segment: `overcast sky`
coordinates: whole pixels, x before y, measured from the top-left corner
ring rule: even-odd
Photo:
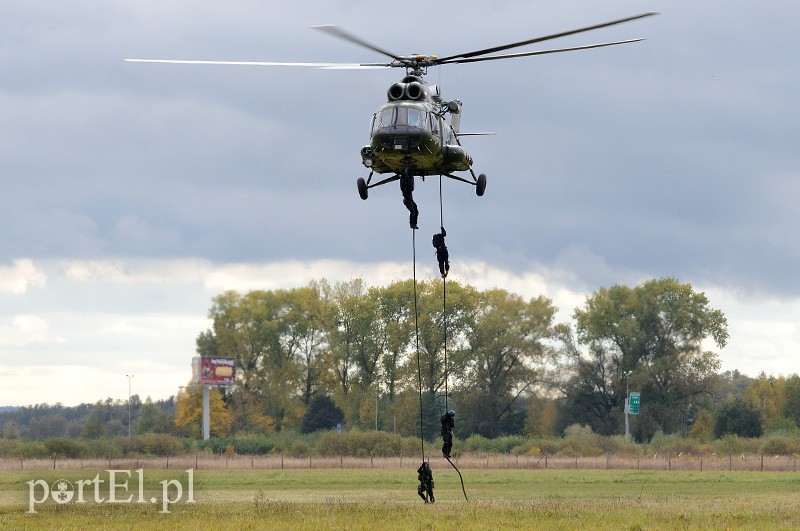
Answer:
[[[472,187],[452,181],[444,182],[444,217],[454,279],[483,289],[496,286],[531,297],[543,294],[556,301],[563,322],[598,288],[671,276],[700,290],[729,318],[730,342],[720,353],[724,369],[787,375],[800,372],[800,208],[800,133],[799,4],[794,0],[759,3],[737,0],[714,6],[689,0],[589,2],[555,0],[488,3],[469,0],[377,9],[374,2],[325,0],[292,3],[183,1],[5,0],[0,19],[0,363],[0,405],[62,402],[67,405],[128,396],[128,373],[134,394],[166,399],[188,381],[196,336],[210,325],[205,317],[213,296],[227,289],[271,289],[306,285],[311,279],[349,280],[358,275],[376,285],[411,276],[411,233],[396,184],[371,190],[369,201],[360,201],[354,181],[369,174],[359,161],[372,113],[384,102],[387,87],[404,75],[400,71],[132,64],[122,58],[330,62],[377,62],[384,57],[307,27],[334,23],[396,54],[452,55],[655,10],[661,15],[526,48],[537,50],[648,36],[645,42],[578,52],[431,69],[427,80],[441,85],[444,98],[463,100],[463,131],[498,131],[495,137],[465,137],[462,142],[488,180],[486,195],[478,199]],[[433,279],[435,263],[429,238],[439,227],[438,178],[418,182],[420,275]]]

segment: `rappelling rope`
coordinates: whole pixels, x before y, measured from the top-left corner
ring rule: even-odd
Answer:
[[[443,319],[444,341],[444,357],[445,387],[445,413],[449,412],[449,397],[448,382],[449,378],[447,350],[447,319],[446,288],[446,278],[443,278]],[[440,219],[440,228],[443,228],[443,204],[442,181],[442,177],[440,174],[439,179]]]
[[[418,373],[419,405],[420,434],[422,461],[425,461],[424,435],[423,426],[423,413],[422,390],[422,382],[419,343],[419,317],[417,295],[416,264],[416,247],[415,238],[416,230],[412,229],[412,246],[413,268],[414,304],[415,330],[416,354]]]
[[[444,340],[444,362],[445,384],[445,413],[449,412],[449,392],[448,388],[449,372],[447,352],[447,315],[446,278],[442,278],[443,288],[443,318]],[[466,492],[462,475],[456,465],[451,461],[449,457],[445,457],[457,473],[460,479],[463,493],[466,501],[469,501]],[[440,227],[443,228],[443,205],[442,178],[440,174],[439,184],[440,206]]]

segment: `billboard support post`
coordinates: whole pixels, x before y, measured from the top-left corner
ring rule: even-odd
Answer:
[[[203,440],[208,440],[210,437],[210,385],[206,384],[203,384],[203,403],[202,422]]]

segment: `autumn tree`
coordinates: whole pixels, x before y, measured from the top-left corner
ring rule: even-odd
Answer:
[[[783,416],[793,421],[796,426],[800,426],[800,376],[794,374],[786,380],[785,387],[785,397],[782,409]]]
[[[181,389],[176,398],[176,402],[174,422],[176,426],[188,429],[191,435],[198,438],[202,435],[203,385],[194,385]],[[209,408],[210,418],[209,431],[212,436],[224,436],[228,434],[231,424],[231,415],[225,405],[222,392],[214,386],[209,392]]]
[[[599,290],[588,298],[583,308],[574,312],[578,344],[585,347],[585,352],[578,349],[572,351],[572,373],[563,386],[573,415],[585,417],[595,431],[606,434],[618,433],[625,400],[625,374],[629,372],[630,387],[642,393],[642,412],[637,420],[640,426],[648,426],[649,433],[639,432],[639,437],[649,437],[657,428],[669,433],[686,429],[694,419],[700,401],[713,393],[716,377],[720,364],[717,353],[702,350],[703,340],[712,339],[720,349],[724,347],[728,339],[727,322],[721,311],[711,308],[705,294],[695,292],[690,284],[682,284],[670,277],[646,282],[634,288],[617,285]]]
[[[492,289],[479,294],[472,309],[465,314],[465,344],[460,356],[464,378],[460,390],[466,413],[459,422],[469,431],[488,437],[494,437],[504,433],[519,433],[524,430],[525,408],[521,398],[543,380],[545,363],[551,358],[551,345],[546,342],[555,336],[554,325],[555,308],[550,300],[542,296],[529,300],[501,289]]]
[[[376,297],[378,308],[384,322],[382,330],[384,337],[384,350],[381,360],[382,385],[384,384],[388,402],[394,403],[398,392],[412,374],[408,355],[414,331],[413,298],[413,281],[407,280],[393,283],[386,287],[373,290],[372,295]]]
[[[236,358],[237,382],[242,387],[249,400],[257,396],[263,408],[263,416],[274,420],[275,429],[279,431],[285,427],[296,427],[303,413],[303,404],[315,391],[320,375],[319,353],[322,336],[318,293],[312,286],[306,289],[269,291],[261,290],[251,291],[243,295],[231,290],[213,298],[209,316],[213,321],[211,330],[201,333],[197,341],[197,350],[201,355],[210,354]]]
[[[784,404],[786,400],[786,394],[785,390],[786,380],[783,376],[776,377],[768,375],[763,370],[745,389],[742,394],[742,398],[748,401],[760,411],[762,424],[766,425],[783,413]]]
[[[330,350],[330,363],[335,376],[336,384],[334,398],[338,406],[344,411],[347,422],[353,425],[358,425],[360,401],[363,389],[371,384],[375,373],[375,369],[383,347],[381,334],[375,331],[375,327],[381,322],[375,303],[367,299],[367,287],[361,278],[349,282],[338,283],[334,286],[326,286],[325,295],[329,304],[325,322]]]
[[[325,393],[331,388],[332,382],[328,345],[325,327],[325,317],[329,312],[329,303],[322,295],[322,285],[318,282],[311,282],[307,287],[294,290],[291,306],[293,321],[289,328],[295,331],[292,335],[297,343],[297,356],[301,369],[301,393],[303,405],[308,406],[313,398],[320,392]]]

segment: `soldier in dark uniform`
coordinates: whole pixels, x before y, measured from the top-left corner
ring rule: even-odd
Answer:
[[[449,459],[452,447],[453,438],[454,418],[455,414],[452,409],[440,417],[441,425],[441,433],[444,443],[442,449],[443,456]]]
[[[400,177],[401,190],[403,197],[403,203],[409,211],[409,220],[410,228],[417,229],[418,217],[418,209],[412,194],[414,187],[413,176],[408,175]]]
[[[441,226],[441,232],[434,235],[432,239],[432,243],[436,250],[436,255],[440,271],[442,278],[446,278],[449,271],[450,264],[449,263],[449,253],[445,243],[446,230]]]
[[[431,470],[428,461],[423,461],[421,465],[417,470],[420,483],[418,487],[418,493],[425,503],[432,503],[435,501],[433,493],[434,483]]]

